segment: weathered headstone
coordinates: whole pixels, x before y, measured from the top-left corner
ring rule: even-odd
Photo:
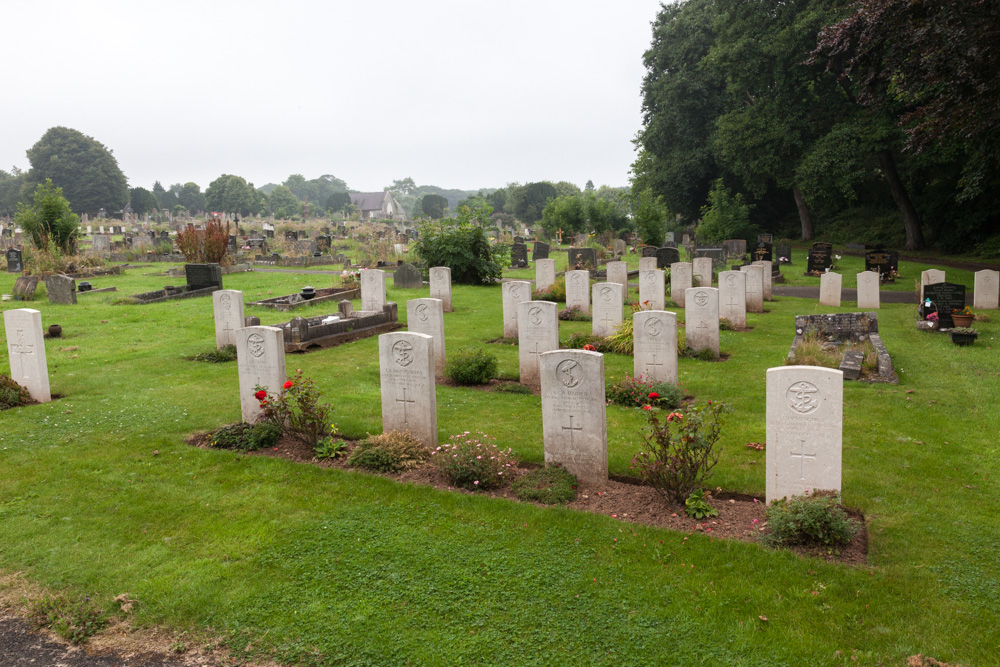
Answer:
[[[666,232],[664,236],[664,241],[667,242],[675,242],[675,233],[673,232]]]
[[[519,304],[531,300],[531,283],[524,281],[512,281],[502,283],[501,289],[502,295],[503,331],[503,338],[514,338],[518,336],[518,310]]]
[[[685,301],[685,334],[687,347],[696,352],[707,349],[711,350],[715,358],[719,358],[719,292],[718,288],[702,287],[694,287],[686,290]]]
[[[398,266],[393,275],[393,284],[395,289],[410,289],[421,288],[423,285],[423,280],[420,272],[413,264],[407,263]]]
[[[568,267],[571,269],[579,268],[594,271],[597,267],[597,253],[595,248],[571,248],[568,252]]]
[[[819,305],[829,307],[840,307],[841,303],[842,285],[842,275],[834,272],[827,272],[821,275],[820,284],[820,288]]]
[[[740,271],[746,274],[746,308],[748,313],[763,313],[763,275],[764,271],[760,265],[745,265],[740,268]]]
[[[772,284],[773,276],[772,271],[773,263],[770,261],[755,261],[751,264],[761,268],[762,284],[762,297],[764,301],[772,301]]]
[[[974,302],[973,307],[976,309],[998,309],[1000,298],[1000,272],[992,270],[980,270],[975,273],[974,284]]]
[[[747,245],[745,239],[732,239],[723,241],[723,249],[725,250],[726,258],[740,258],[745,256]]]
[[[671,290],[670,288],[671,299],[680,307],[685,307],[685,301],[686,289],[693,287],[693,268],[691,263],[681,262],[675,262],[669,265],[671,273]]]
[[[20,249],[12,248],[7,250],[5,254],[7,265],[7,269],[8,273],[21,273],[24,269],[22,252]]]
[[[878,273],[873,271],[865,271],[857,274],[857,305],[860,310],[865,310],[880,309],[880,278]]]
[[[680,256],[678,248],[662,247],[656,250],[657,264],[657,268],[663,269],[668,268],[673,264],[680,262]]]
[[[539,386],[539,357],[542,353],[559,349],[558,332],[558,309],[555,303],[547,301],[529,301],[518,304],[518,335],[520,384]]]
[[[436,407],[435,358],[432,337],[425,334],[410,332],[396,332],[379,335],[379,352],[382,420],[383,432],[398,431],[407,432],[427,447],[436,447],[438,441]]]
[[[600,282],[593,284],[592,293],[592,335],[604,337],[612,335],[617,327],[623,323],[623,290],[621,285],[617,283]]]
[[[943,283],[946,281],[946,275],[945,271],[933,269],[926,270],[921,273],[921,302],[923,302],[925,298],[925,287],[930,284]]]
[[[527,247],[524,243],[513,243],[511,247],[511,268],[525,268],[528,266]]]
[[[624,240],[620,239],[615,239],[613,243],[613,251],[616,256],[624,255],[627,249],[627,246]]]
[[[49,302],[51,303],[68,305],[77,303],[76,290],[76,282],[73,278],[63,275],[52,275],[45,278],[45,284]]]
[[[236,345],[237,341],[236,331],[245,327],[243,292],[238,290],[223,290],[212,292],[215,331],[217,348],[222,348],[228,345]]]
[[[535,264],[536,268],[535,291],[543,291],[549,289],[555,282],[555,259],[540,259]]]
[[[4,311],[4,321],[11,380],[27,389],[32,398],[40,403],[50,402],[51,396],[40,310],[22,308]]]
[[[453,312],[452,297],[451,268],[447,267],[432,267],[429,272],[430,292],[430,297],[442,300],[443,312]]]
[[[523,236],[519,235],[515,235],[513,239],[514,244],[515,243],[524,244],[525,240]]]
[[[256,326],[240,328],[236,332],[237,360],[242,418],[245,422],[254,423],[262,413],[260,402],[255,396],[255,387],[259,386],[273,394],[279,392],[286,379],[285,364],[284,338],[282,329],[275,327]]]
[[[421,298],[407,301],[407,325],[408,331],[427,335],[433,337],[433,342],[435,369],[436,375],[443,378],[446,362],[443,309],[443,300],[436,298]]]
[[[589,272],[585,270],[572,270],[566,272],[565,276],[566,280],[566,308],[577,307],[581,313],[590,315],[590,294],[591,290]]]
[[[361,272],[361,307],[362,311],[368,311],[381,312],[386,303],[385,272],[379,269],[368,269]]]
[[[719,273],[719,314],[721,319],[726,319],[735,327],[746,328],[746,314],[747,310],[746,289],[747,273],[740,271],[724,271]]]
[[[627,296],[628,288],[628,267],[626,262],[622,261],[609,261],[606,266],[606,280],[610,283],[614,283],[622,285],[623,304]]]
[[[642,308],[648,310],[664,310],[665,306],[665,271],[657,269],[640,271],[639,278],[639,303]]]
[[[924,297],[932,302],[932,310],[936,309],[939,317],[939,328],[952,328],[954,324],[952,317],[953,311],[963,309],[966,304],[966,289],[964,285],[942,282],[924,285]]]
[[[773,234],[769,233],[759,233],[758,236],[758,243],[765,243],[769,244],[773,243]]]
[[[792,250],[790,245],[786,244],[778,244],[774,246],[774,252],[776,256],[776,260],[782,263],[788,264],[792,264]]]
[[[646,271],[657,270],[657,260],[654,254],[653,256],[644,256],[639,258],[639,269],[640,273]]]
[[[33,299],[39,280],[38,276],[30,275],[32,276],[21,276],[15,279],[12,293],[15,298],[19,297],[24,300],[29,300]]]
[[[606,407],[605,400],[604,357],[601,353],[579,350],[556,350],[541,355],[541,385],[544,452],[546,466],[561,466],[588,485],[601,485],[608,481]]]
[[[93,235],[91,249],[96,252],[109,252],[111,248],[111,236],[107,234],[101,233]]]
[[[675,313],[658,310],[638,311],[633,316],[634,363],[633,372],[635,377],[641,377],[648,381],[676,383],[678,379],[677,366],[677,325]]]
[[[216,289],[222,289],[222,265],[211,263],[206,264],[185,264],[185,269],[186,283],[189,291],[211,288]]]
[[[641,258],[655,258],[656,256],[657,247],[653,246],[642,246],[640,250],[640,254]]]
[[[693,268],[694,286],[707,287],[712,287],[713,265],[712,259],[707,257],[697,257],[692,260]]]
[[[768,369],[766,383],[766,502],[814,491],[841,491],[843,409],[843,373],[838,370],[812,366],[786,366]]]
[[[541,259],[547,259],[549,256],[550,247],[548,243],[539,241],[535,241],[533,246],[532,259],[533,261],[537,261]]]

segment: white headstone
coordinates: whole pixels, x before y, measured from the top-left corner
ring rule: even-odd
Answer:
[[[777,499],[819,490],[841,490],[843,393],[843,373],[838,370],[812,366],[786,366],[768,369],[766,384],[766,499],[768,503]]]
[[[623,287],[617,283],[600,282],[594,284],[592,290],[592,335],[605,337],[614,333],[616,328],[623,323]]]
[[[11,380],[27,389],[32,398],[40,403],[51,402],[51,396],[40,310],[27,308],[8,310],[4,312],[4,321]]]
[[[416,439],[428,447],[436,447],[438,440],[436,410],[436,395],[434,350],[432,338],[425,334],[409,332],[395,332],[379,335],[379,353],[382,419],[383,431],[408,431]]]
[[[692,264],[685,262],[678,262],[670,264],[671,276],[671,299],[680,307],[685,307],[685,301],[686,289],[693,287]]]
[[[531,283],[526,281],[510,281],[502,284],[503,337],[508,338],[514,338],[518,336],[518,305],[531,299]]]
[[[217,348],[236,344],[236,330],[245,328],[243,291],[223,289],[212,293],[215,328]]]
[[[923,302],[924,298],[923,290],[926,285],[946,282],[946,276],[945,271],[930,269],[931,270],[926,270],[921,273],[921,292],[920,301]]]
[[[652,310],[664,310],[665,306],[665,271],[656,269],[639,272],[639,304],[643,309]]]
[[[382,312],[386,302],[385,271],[378,269],[368,269],[361,272],[361,309],[364,311]]]
[[[555,283],[555,259],[539,259],[535,261],[536,269],[535,287],[536,291],[540,291],[545,290]]]
[[[430,297],[442,300],[443,312],[452,312],[452,292],[451,271],[450,267],[434,267],[429,270]]]
[[[696,287],[687,289],[685,297],[685,334],[687,347],[697,352],[706,349],[712,350],[714,357],[719,358],[719,292],[718,288]]]
[[[628,290],[628,270],[627,263],[623,261],[612,261],[607,263],[606,270],[607,282],[614,283],[622,285],[622,299],[624,303]]]
[[[713,259],[708,257],[693,258],[693,266],[694,286],[712,287],[712,283]]]
[[[443,304],[441,300],[436,298],[421,298],[407,301],[406,307],[407,313],[407,325],[408,331],[432,336],[436,374],[443,378],[446,362],[443,309]]]
[[[541,356],[541,389],[544,453],[546,466],[560,465],[588,485],[603,485],[608,479],[607,434],[605,392],[604,359],[601,353],[579,350],[555,350]]]
[[[658,310],[640,311],[633,314],[634,363],[633,373],[636,378],[641,377],[651,381],[676,383],[678,379],[677,368],[677,322],[675,313]]]
[[[974,302],[973,307],[976,309],[998,309],[1000,306],[1000,272],[992,270],[980,270],[975,273],[974,286]]]
[[[541,354],[558,349],[558,308],[555,303],[547,301],[528,301],[518,305],[518,334],[520,383],[535,386],[539,386],[539,359]]]
[[[819,305],[829,307],[841,307],[842,278],[841,274],[831,272],[826,272],[820,276],[820,288]]]
[[[654,256],[650,257],[639,257],[639,270],[641,274],[644,271],[653,270],[657,270],[658,268],[657,258]]]
[[[880,277],[878,272],[870,271],[865,271],[857,274],[857,302],[858,308],[863,310],[880,309]]]
[[[273,394],[279,392],[286,379],[284,343],[282,329],[268,326],[241,327],[236,332],[237,359],[242,420],[253,424],[261,414],[260,402],[254,395],[256,385]]]
[[[741,267],[740,271],[746,274],[746,311],[752,313],[763,313],[763,283],[762,270],[760,266],[749,265]]]
[[[772,301],[772,263],[768,261],[756,261],[751,264],[760,267],[761,269],[763,300],[768,301]]]
[[[591,292],[589,271],[585,270],[572,270],[565,273],[566,283],[566,304],[567,308],[576,306],[582,314],[590,314],[590,290]]]
[[[724,271],[719,273],[719,314],[720,318],[728,320],[734,327],[745,328],[747,307],[746,293],[747,273],[740,271]]]

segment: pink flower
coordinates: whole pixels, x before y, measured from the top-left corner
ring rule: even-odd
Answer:
[[[642,409],[649,411],[653,408],[652,407],[651,405],[644,405]]]
[[[477,479],[475,482],[474,480],[474,485],[478,485],[479,483],[479,482]]]

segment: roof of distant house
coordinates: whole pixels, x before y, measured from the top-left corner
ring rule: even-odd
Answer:
[[[381,192],[363,193],[351,193],[350,196],[352,204],[357,207],[359,211],[373,210],[377,210],[381,209],[386,195],[385,191]]]

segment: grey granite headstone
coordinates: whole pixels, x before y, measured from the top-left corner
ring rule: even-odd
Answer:
[[[568,265],[569,269],[584,269],[592,271],[597,269],[598,263],[596,248],[571,248],[568,253]]]
[[[540,259],[547,259],[549,256],[550,247],[548,243],[536,241],[533,247],[532,260],[536,261]]]
[[[211,288],[218,289],[222,289],[222,268],[220,264],[186,264],[185,269],[186,281],[189,291]]]
[[[64,275],[53,275],[45,278],[46,289],[48,294],[48,299],[50,303],[63,304],[65,305],[77,303],[76,292],[76,283],[74,279]]]
[[[423,282],[420,271],[413,265],[409,263],[405,263],[397,267],[393,279],[394,288],[413,289],[423,287]]]

